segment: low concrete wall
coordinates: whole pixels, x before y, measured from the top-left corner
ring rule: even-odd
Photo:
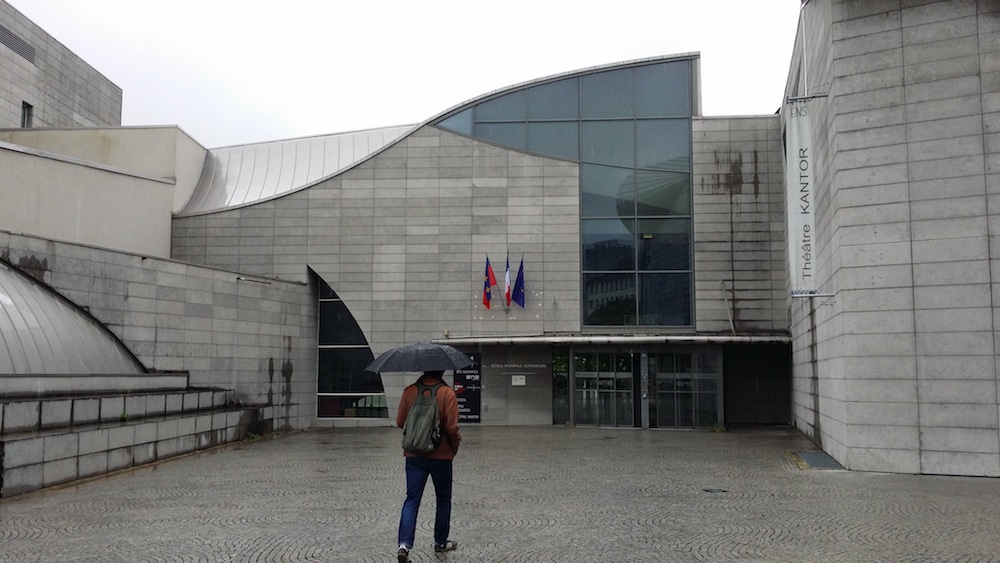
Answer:
[[[60,374],[39,375],[33,374],[0,374],[0,396],[12,397],[21,396],[64,395],[109,392],[141,392],[187,388],[188,374],[131,374],[127,375],[99,374]]]
[[[101,474],[243,439],[252,431],[271,430],[273,409],[234,405],[230,392],[223,390],[187,390],[167,393],[25,400],[0,402],[0,497],[7,497],[71,481]]]
[[[88,312],[117,336],[149,370],[172,373],[187,372],[192,387],[233,389],[235,399],[243,404],[274,407],[274,429],[307,428],[315,417],[317,369],[317,323],[315,290],[307,284],[255,277],[168,260],[0,231],[0,257],[46,284]]]

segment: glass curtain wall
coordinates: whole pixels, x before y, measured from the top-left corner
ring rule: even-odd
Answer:
[[[691,130],[692,100],[692,64],[688,58],[641,64],[587,73],[521,88],[472,105],[437,122],[440,127],[515,149],[580,162],[581,206],[582,309],[583,325],[593,327],[693,327]]]
[[[318,379],[317,416],[321,418],[388,418],[388,410],[380,375],[366,372],[363,370],[374,358],[362,332],[345,305],[329,285],[317,276],[319,282],[318,359]]]

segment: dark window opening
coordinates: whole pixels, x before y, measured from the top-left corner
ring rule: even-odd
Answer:
[[[316,274],[319,300],[318,331],[317,413],[319,418],[388,418],[388,411],[383,384],[379,375],[363,371],[374,358],[363,332],[345,304],[331,287]]]
[[[21,123],[21,128],[31,128],[33,125],[33,106],[26,102],[22,102]]]

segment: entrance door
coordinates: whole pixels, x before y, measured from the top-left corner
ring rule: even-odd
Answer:
[[[662,428],[672,427],[689,428],[712,426],[722,424],[720,404],[719,382],[721,378],[721,359],[718,349],[708,349],[701,351],[686,351],[650,353],[648,357],[648,371],[650,386],[650,426]]]
[[[634,427],[647,425],[643,394],[648,394],[648,426],[652,428],[696,428],[723,424],[722,405],[722,356],[720,347],[700,347],[660,346],[627,351],[570,351],[568,364],[574,368],[570,377],[572,392],[572,408],[566,417],[575,424],[618,427]],[[554,400],[554,413],[558,402]]]
[[[575,380],[574,401],[575,423],[580,425],[621,426],[631,427],[635,425],[634,363],[632,353],[612,352],[586,352],[575,354]]]

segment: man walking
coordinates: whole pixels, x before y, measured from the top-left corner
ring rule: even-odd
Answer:
[[[398,563],[409,562],[409,553],[414,544],[417,516],[428,476],[433,482],[436,498],[436,513],[434,529],[434,551],[438,553],[456,550],[457,543],[449,539],[453,475],[452,471],[453,459],[457,452],[461,439],[458,421],[458,406],[455,391],[442,380],[444,371],[425,371],[418,381],[428,388],[440,384],[436,391],[436,397],[440,421],[441,441],[431,452],[421,455],[404,450],[406,481],[406,498],[402,508],[398,532]],[[410,410],[418,395],[418,386],[416,382],[405,389],[401,398],[397,415],[397,426],[403,428]]]

